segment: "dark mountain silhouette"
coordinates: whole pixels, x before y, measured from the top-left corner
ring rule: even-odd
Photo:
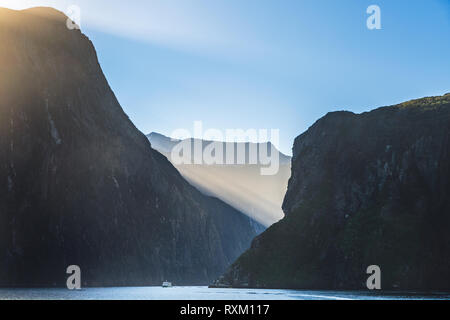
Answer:
[[[66,17],[58,11],[47,8],[36,8],[22,11],[0,9],[0,286],[65,286],[67,265],[81,266],[83,285],[94,286],[127,285],[159,285],[166,279],[178,284],[205,284],[221,274],[234,259],[247,248],[261,226],[230,206],[217,199],[205,196],[186,182],[165,157],[151,148],[147,138],[135,128],[122,109],[103,75],[92,42],[78,30],[69,30],[66,26]]]
[[[346,112],[334,112],[328,114],[295,140],[293,151],[292,174],[283,206],[286,217],[271,227],[253,241],[251,249],[242,255],[216,284],[228,286],[324,289],[366,289],[367,266],[378,265],[381,269],[382,289],[450,289],[450,146],[450,94],[443,96],[423,98],[361,114]]]

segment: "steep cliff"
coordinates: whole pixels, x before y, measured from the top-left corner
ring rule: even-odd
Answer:
[[[216,199],[204,196],[185,181],[167,159],[152,149],[146,137],[136,129],[121,108],[102,73],[93,44],[78,30],[69,30],[66,26],[66,16],[50,8],[37,8],[23,11],[0,9],[0,286],[65,286],[67,265],[81,266],[83,285],[99,286],[112,285],[158,285],[166,279],[178,284],[205,284],[215,278],[241,253],[249,247],[251,239],[256,235],[254,222],[238,211]]]
[[[382,289],[450,289],[450,166],[450,94],[443,96],[420,99],[389,107],[380,108],[367,113],[335,112],[328,114],[295,140],[293,151],[292,174],[283,206],[286,217],[255,239],[250,250],[243,254],[216,284],[234,286],[339,289],[366,289],[366,270],[369,265],[377,265],[381,267]]]

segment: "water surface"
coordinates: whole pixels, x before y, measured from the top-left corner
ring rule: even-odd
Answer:
[[[20,300],[24,299],[29,300],[70,300],[403,300],[407,299],[422,300],[446,300],[450,299],[450,293],[445,293],[435,292],[426,294],[411,292],[406,293],[394,292],[383,292],[383,293],[364,291],[322,291],[288,290],[246,289],[230,289],[210,288],[202,286],[192,287],[174,287],[170,288],[154,287],[124,287],[102,288],[89,288],[73,291],[66,289],[0,289],[0,300]]]

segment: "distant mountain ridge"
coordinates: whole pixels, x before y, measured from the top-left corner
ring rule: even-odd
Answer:
[[[78,30],[69,30],[66,26],[66,15],[49,8],[36,8],[20,11],[0,8],[0,287],[62,287],[66,285],[66,268],[70,265],[81,266],[82,286],[137,286],[160,285],[166,279],[177,285],[195,285],[208,284],[216,277],[241,253],[247,248],[261,226],[242,213],[216,198],[205,196],[185,181],[165,157],[151,148],[148,139],[137,130],[122,109],[109,86],[99,65],[94,47],[89,39]]]
[[[284,215],[281,208],[282,203],[287,187],[287,183],[290,176],[291,157],[287,156],[275,149],[279,156],[279,170],[277,174],[272,176],[263,176],[260,169],[265,166],[260,163],[259,148],[265,144],[265,150],[271,150],[271,146],[267,143],[262,144],[242,143],[233,143],[235,164],[226,165],[227,148],[224,142],[215,142],[223,145],[223,164],[210,165],[202,164],[194,164],[193,148],[190,159],[192,164],[179,164],[172,162],[175,166],[186,179],[204,193],[217,197],[248,215],[252,218],[267,226],[281,219]],[[147,135],[152,147],[160,152],[170,160],[173,148],[179,144],[182,140],[175,140],[155,132]],[[238,145],[242,146],[245,151],[245,159],[244,164],[237,164]],[[182,141],[188,141],[193,146],[195,142],[199,142],[203,150],[214,141],[198,140],[200,139],[188,139]],[[250,164],[249,150],[253,147],[258,153],[257,164]]]
[[[294,141],[292,174],[283,206],[286,217],[255,238],[250,249],[240,257],[215,284],[221,286],[271,288],[334,289],[366,290],[366,268],[371,265],[379,265],[381,272],[381,287],[385,290],[450,290],[450,143],[450,94],[419,99],[359,114],[348,112],[332,112],[323,117]]]
[[[200,142],[202,146],[202,150],[212,143],[222,144],[224,152],[223,159],[223,164],[226,164],[226,153],[227,143],[222,141],[217,141],[205,140],[193,138],[183,140],[175,139],[171,138],[155,132],[150,133],[146,136],[150,141],[154,149],[170,157],[170,155],[174,147],[183,141],[191,141],[193,147],[196,141]],[[237,164],[237,155],[240,145],[244,145],[245,155],[245,162],[242,164],[250,164],[249,154],[250,146],[254,146],[256,151],[257,151],[256,164],[262,164],[260,157],[260,146],[265,146],[264,151],[267,150],[269,156],[271,153],[271,142],[260,143],[244,142],[233,142],[235,156],[233,165]],[[280,164],[285,165],[291,165],[291,157],[284,154],[275,148],[275,151],[279,154],[279,158]]]

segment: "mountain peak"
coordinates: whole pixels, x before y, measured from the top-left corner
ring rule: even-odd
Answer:
[[[66,14],[58,10],[51,7],[46,7],[42,6],[40,7],[34,7],[21,10],[17,10],[5,8],[0,7],[0,15],[4,18],[9,16],[11,18],[10,21],[14,21],[15,20],[21,23],[25,22],[25,18],[29,22],[32,16],[42,19],[46,19],[50,21],[52,20],[54,21],[65,22],[68,18]]]
[[[22,11],[0,9],[0,195],[0,286],[65,286],[64,274],[69,262],[83,267],[83,281],[87,286],[142,285],[160,285],[164,279],[170,279],[178,284],[207,284],[249,246],[257,231],[252,220],[242,213],[220,201],[203,195],[185,181],[167,160],[151,148],[146,137],[138,131],[123,111],[103,74],[93,45],[81,32],[67,29],[64,14],[49,8],[35,8]]]
[[[252,248],[240,257],[216,284],[239,287],[323,289],[332,290],[365,290],[365,270],[372,263],[383,267],[383,290],[448,290],[450,286],[450,255],[450,237],[447,229],[450,224],[450,184],[450,142],[447,135],[450,122],[450,95],[412,100],[396,106],[379,108],[362,114],[353,115],[343,112],[333,113],[321,119],[295,140],[292,174],[283,204],[286,217],[252,241]]]
[[[41,6],[37,6],[39,7],[34,7],[21,10],[17,10],[20,12],[38,15],[43,16],[57,16],[65,19],[67,18],[66,14],[61,11],[51,7]]]

